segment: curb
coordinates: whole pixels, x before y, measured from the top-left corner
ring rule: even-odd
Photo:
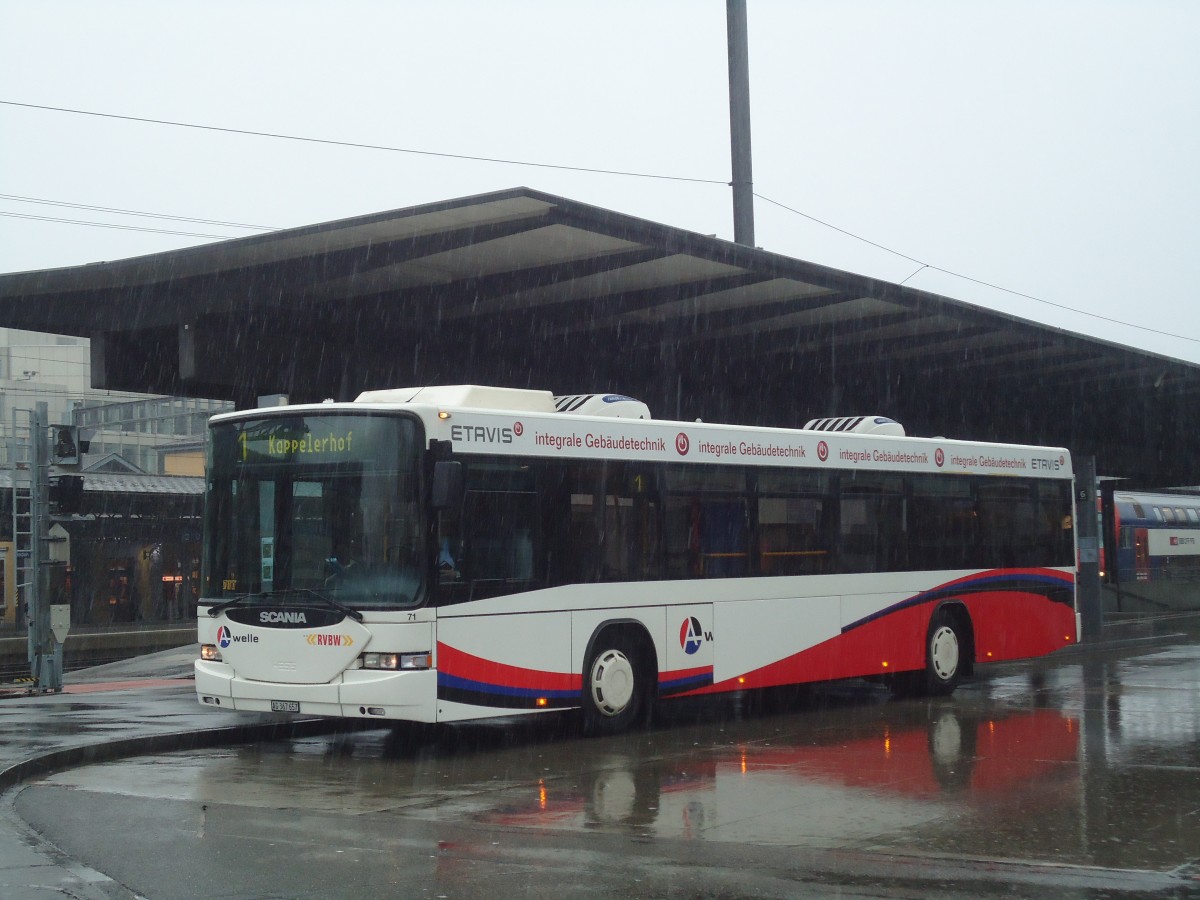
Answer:
[[[1173,632],[1156,635],[1148,635],[1136,637],[1103,639],[1092,642],[1081,642],[1062,649],[1048,656],[1019,661],[1020,662],[1036,662],[1040,659],[1052,660],[1065,657],[1085,655],[1091,653],[1098,653],[1160,643],[1170,643],[1187,638],[1186,632]]]
[[[366,729],[347,729],[345,721],[338,719],[303,719],[294,721],[224,726],[220,727],[116,739],[54,750],[12,765],[0,772],[0,793],[29,779],[80,766],[149,754],[171,752],[184,749],[203,748],[265,740],[271,741],[288,740],[344,731]]]

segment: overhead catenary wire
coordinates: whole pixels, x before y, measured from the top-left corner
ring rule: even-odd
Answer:
[[[925,262],[868,239],[756,192],[754,196],[759,199],[861,242],[916,264],[920,267],[898,284],[902,285],[926,270],[934,271],[1014,296],[1026,299],[1058,309],[1101,321],[1135,329],[1148,333],[1200,344],[1200,338],[1192,337],[1150,327],[1084,310],[1041,298],[1031,294],[1008,288]]]
[[[173,127],[361,149],[365,149],[488,163],[522,166],[622,177],[653,179],[711,185],[728,185],[730,180],[671,175],[577,166],[409,148],[261,131],[45,105],[0,99],[0,105]],[[994,290],[1088,318],[1138,330],[1147,333],[1200,344],[1200,339],[1138,324],[1047,300],[931,264],[866,238],[755,191],[754,197],[858,241],[916,264],[920,267],[900,283],[906,283],[927,269]],[[224,240],[232,236],[204,234],[0,212],[5,216],[125,230]],[[226,224],[232,227],[268,228],[151,213],[154,217],[213,224]],[[26,199],[0,195],[0,199]],[[105,209],[79,204],[79,208]]]
[[[22,219],[56,223],[77,225],[147,233],[163,234],[210,239],[229,239],[231,235],[217,235],[121,224],[94,222],[57,217],[39,216],[35,215],[0,211],[0,216]]]
[[[0,200],[6,200],[27,203],[103,212],[142,218],[163,219],[209,225],[260,230],[278,230],[278,226],[268,226],[191,217],[87,204],[65,201],[6,194],[0,194]]]
[[[726,185],[729,179],[712,179],[577,166],[409,148],[254,130],[100,112],[19,102],[0,99],[2,105],[175,127],[343,147],[400,153],[460,160],[524,166],[585,173],[719,185]]]

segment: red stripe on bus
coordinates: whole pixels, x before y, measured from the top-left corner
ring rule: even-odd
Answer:
[[[708,665],[695,668],[665,671],[660,673],[658,677],[659,682],[666,682],[684,680],[690,678],[711,675],[713,671],[713,665]]]
[[[805,682],[828,681],[924,669],[925,635],[935,603],[905,607],[771,664],[680,696],[697,695]],[[999,590],[967,594],[955,600],[967,608],[974,629],[977,664],[1041,656],[1075,643],[1075,611],[1064,604],[1050,602],[1041,594]]]
[[[582,689],[582,677],[578,674],[551,672],[508,665],[476,656],[457,649],[440,641],[437,646],[438,657],[437,668],[448,675],[481,683],[506,687],[552,691],[578,691]]]

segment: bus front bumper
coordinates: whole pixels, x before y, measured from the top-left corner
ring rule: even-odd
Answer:
[[[259,712],[288,712],[299,715],[383,719],[431,723],[436,721],[437,674],[435,670],[403,671],[354,670],[345,672],[332,682],[320,684],[288,684],[253,681],[239,678],[226,663],[197,660],[195,664],[195,686],[198,702],[207,707]]]

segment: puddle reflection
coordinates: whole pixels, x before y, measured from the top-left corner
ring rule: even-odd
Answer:
[[[812,845],[841,842],[850,837],[879,836],[945,817],[952,810],[985,805],[991,812],[1030,795],[1058,803],[1071,793],[1078,774],[1078,721],[1053,709],[974,718],[950,709],[937,710],[931,719],[923,706],[851,729],[832,729],[816,737],[806,732],[764,735],[760,726],[729,729],[730,744],[695,748],[690,752],[608,752],[599,766],[572,779],[540,780],[527,795],[478,813],[479,820],[513,827],[622,828],[668,837]]]

